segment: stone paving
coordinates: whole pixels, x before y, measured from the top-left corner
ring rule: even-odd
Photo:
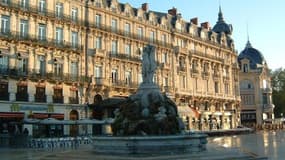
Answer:
[[[242,152],[235,148],[226,148],[218,146],[211,144],[207,144],[207,150],[203,152],[197,153],[190,153],[178,154],[170,153],[166,155],[99,155],[92,151],[92,147],[90,145],[82,147],[78,149],[74,149],[62,150],[59,149],[55,150],[46,150],[24,149],[0,149],[0,159],[7,160],[66,160],[64,159],[71,160],[130,160],[168,160],[166,159],[184,160],[188,159],[195,160],[233,160],[244,159],[242,160],[251,159],[265,159],[267,158],[259,157],[255,154]]]

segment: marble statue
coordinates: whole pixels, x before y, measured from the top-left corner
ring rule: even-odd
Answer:
[[[153,79],[156,68],[157,67],[155,59],[155,47],[150,45],[148,45],[143,49],[143,53],[142,58],[143,56],[142,65],[142,71],[143,79],[143,83],[153,83]]]

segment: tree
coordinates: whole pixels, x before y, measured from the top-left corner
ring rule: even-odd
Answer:
[[[280,68],[271,72],[273,93],[272,94],[273,103],[275,104],[274,113],[276,117],[277,118],[281,116],[281,112],[283,115],[285,112],[285,69]]]

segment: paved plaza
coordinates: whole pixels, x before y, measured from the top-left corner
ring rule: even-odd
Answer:
[[[92,151],[92,147],[90,145],[82,147],[78,149],[73,149],[59,150],[61,149],[53,150],[46,150],[24,149],[0,149],[0,153],[1,157],[0,159],[7,160],[62,160],[66,159],[71,160],[95,160],[93,159],[100,160],[157,160],[174,159],[185,160],[191,158],[191,160],[217,160],[226,159],[230,160],[241,159],[253,159],[258,158],[263,159],[254,154],[242,152],[235,148],[226,148],[212,144],[207,144],[207,150],[203,152],[199,153],[195,153],[189,154],[191,153],[178,154],[170,153],[166,155],[99,155]]]

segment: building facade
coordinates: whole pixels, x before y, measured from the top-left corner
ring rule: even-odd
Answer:
[[[1,121],[6,122],[21,119],[26,116],[38,118],[43,118],[48,115],[62,119],[77,119],[89,117],[88,109],[84,103],[93,103],[93,97],[98,96],[103,98],[116,97],[126,97],[135,92],[142,79],[141,69],[142,49],[147,43],[156,46],[156,58],[158,66],[154,79],[161,89],[177,103],[182,116],[187,123],[188,128],[201,130],[222,128],[226,129],[236,127],[239,122],[239,104],[240,100],[239,93],[237,55],[234,48],[234,43],[231,37],[232,27],[224,21],[222,11],[219,12],[217,23],[212,30],[208,22],[199,24],[197,17],[185,22],[176,8],[169,9],[167,14],[149,10],[147,2],[139,8],[135,8],[128,4],[122,4],[115,0],[96,0],[92,1],[70,0],[6,0],[0,2],[1,29],[0,42],[0,77],[0,103]]]
[[[256,49],[252,47],[251,43],[248,41],[245,48],[238,57],[239,66],[240,70],[239,74],[240,80],[240,85],[241,107],[241,123],[245,125],[249,125],[251,126],[256,124],[260,125],[267,121],[271,121],[274,117],[274,105],[272,101],[272,90],[270,72],[266,62],[261,52]]]

